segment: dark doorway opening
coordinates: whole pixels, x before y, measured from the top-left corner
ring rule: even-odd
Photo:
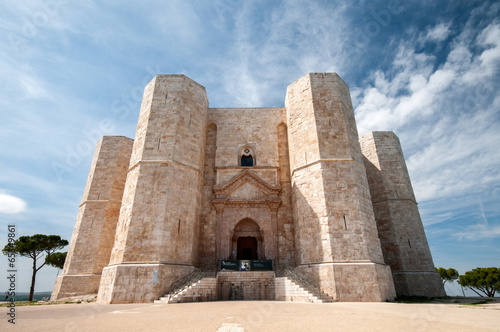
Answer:
[[[254,260],[258,259],[257,252],[257,239],[254,237],[239,237],[237,243],[237,259],[240,260]]]

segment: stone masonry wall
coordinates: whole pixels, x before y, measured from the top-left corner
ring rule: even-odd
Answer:
[[[110,277],[101,281],[98,302],[143,302],[151,297],[157,289],[141,287],[143,281],[132,264],[141,264],[141,274],[152,275],[153,271],[158,269],[157,264],[165,265],[157,271],[168,269],[174,275],[181,271],[189,272],[188,268],[197,264],[199,240],[199,224],[204,162],[208,103],[204,87],[182,75],[157,75],[146,88],[140,114],[118,225],[108,273]],[[135,295],[126,291],[134,288]],[[169,278],[162,278],[161,283],[167,282]],[[129,273],[127,278],[118,277]],[[113,265],[120,265],[117,269]]]
[[[293,266],[295,265],[295,248],[293,224],[292,199],[292,194],[290,172],[290,167],[288,145],[288,132],[285,124],[281,123],[278,127],[278,142],[279,164],[280,166],[278,175],[279,183],[281,187],[280,200],[281,198],[281,204],[278,210],[278,240],[278,254],[279,260],[278,265]]]
[[[206,136],[206,140],[204,174],[203,178],[204,182],[202,197],[202,204],[200,220],[200,239],[199,264],[202,269],[212,271],[216,269],[216,263],[215,258],[216,252],[215,248],[216,228],[216,213],[212,201],[215,197],[213,190],[215,182],[216,171],[215,170],[215,157],[217,146],[217,127],[214,123],[210,123],[207,127]]]
[[[371,132],[362,136],[360,140],[369,181],[372,200],[380,239],[385,261],[391,268],[398,296],[445,296],[440,278],[434,270],[434,266],[415,198],[408,172],[399,140],[393,132],[385,132]]]
[[[212,191],[214,185],[222,185],[237,176],[245,169],[249,169],[271,185],[281,185],[282,189],[279,195],[281,202],[277,214],[277,239],[271,239],[279,242],[278,260],[287,264],[293,260],[294,254],[294,244],[290,197],[290,186],[286,129],[286,120],[284,108],[209,108],[208,113],[208,122],[213,134],[208,131],[207,138],[206,158],[214,158],[213,172],[205,168],[203,198],[203,208],[201,222],[200,264],[206,269],[215,269],[215,238],[223,235],[217,234],[216,211],[211,201],[215,198]],[[230,212],[230,208],[225,211],[226,216],[232,214],[230,218],[241,218],[237,220],[226,220],[228,224],[234,225],[243,218],[248,217],[257,221],[268,218],[268,210],[252,207],[238,207],[238,213]],[[253,150],[254,166],[250,168],[239,167],[239,153],[243,146],[249,146]],[[236,199],[252,199],[260,194],[254,192],[256,188],[247,185],[234,192],[230,197]],[[212,167],[206,160],[205,167]],[[224,234],[233,231],[224,229]],[[271,241],[268,237],[266,242]]]
[[[255,153],[256,161],[254,165],[260,167],[279,167],[277,132],[277,127],[280,123],[285,121],[284,108],[233,108],[229,109],[221,108],[210,108],[208,115],[208,122],[213,123],[217,125],[217,138],[216,161],[215,165],[217,169],[224,167],[234,167],[239,165],[239,150],[243,145],[248,145],[254,149]]]
[[[58,279],[53,294],[53,299],[70,296],[96,293],[103,268],[108,264],[113,244],[130,156],[132,151],[133,140],[119,136],[105,136],[97,144],[89,175],[76,222],[62,275]]]
[[[289,144],[295,225],[295,240],[297,255],[297,262],[302,270],[318,281],[323,291],[334,298],[342,301],[351,300],[349,289],[358,288],[362,294],[372,294],[362,298],[356,297],[358,301],[375,299],[380,300],[392,299],[394,295],[393,283],[389,267],[384,265],[368,188],[368,184],[360,150],[355,122],[348,87],[335,73],[327,74],[308,74],[289,86],[287,92],[286,105],[289,134]],[[347,273],[340,273],[346,269],[345,263],[349,263],[350,269],[354,267],[357,277],[346,278]],[[312,265],[328,265],[328,267],[312,268]]]
[[[275,276],[273,271],[263,271],[261,272],[249,271],[243,272],[219,272],[217,279],[217,300],[225,301],[232,300],[275,300]]]

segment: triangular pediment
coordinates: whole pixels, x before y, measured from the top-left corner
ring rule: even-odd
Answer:
[[[275,186],[270,184],[255,173],[248,170],[244,170],[223,185],[214,187],[214,192],[219,196],[237,199],[258,199],[263,197],[274,196],[278,195],[281,189],[279,186]]]
[[[264,193],[258,188],[252,184],[247,182],[233,191],[227,195],[228,198],[233,199],[253,200],[258,199],[265,197]]]

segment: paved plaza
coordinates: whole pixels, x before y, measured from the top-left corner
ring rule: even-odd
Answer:
[[[455,331],[500,331],[500,303],[473,306],[458,304],[412,304],[390,303],[339,303],[317,304],[268,301],[234,301],[175,304],[119,304],[105,305],[93,303],[26,306],[16,308],[16,325],[8,324],[6,315],[7,307],[0,308],[4,312],[0,325],[0,331],[107,331],[279,331]]]

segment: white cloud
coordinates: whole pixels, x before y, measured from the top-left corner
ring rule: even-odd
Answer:
[[[446,39],[449,35],[451,31],[450,28],[451,23],[441,23],[432,28],[428,29],[427,32],[425,39],[427,40],[434,41],[442,41]]]
[[[499,82],[495,78],[498,73],[498,68],[495,64],[500,61],[499,42],[495,37],[500,35],[500,28],[495,24],[491,24],[484,29],[476,32],[479,41],[475,44],[473,34],[468,41],[464,35],[471,35],[471,31],[465,31],[452,42],[452,48],[443,64],[438,65],[436,58],[428,54],[417,54],[411,41],[402,42],[398,53],[393,62],[393,69],[387,76],[381,71],[375,72],[370,79],[370,84],[355,91],[356,114],[359,132],[363,133],[369,130],[394,130],[400,137],[404,149],[412,153],[405,155],[417,198],[420,201],[478,193],[500,182],[500,150],[500,124],[492,119],[497,119],[499,106],[496,102],[496,91],[499,87]],[[443,27],[437,27],[428,31],[440,31]]]
[[[2,193],[0,193],[0,213],[9,214],[15,214],[20,213],[26,211],[27,205],[27,203],[20,198],[8,194]]]
[[[481,34],[478,39],[480,44],[485,47],[492,46],[483,52],[480,57],[482,67],[490,76],[494,74],[495,70],[497,70],[500,62],[500,25],[496,24],[488,26]]]
[[[435,122],[424,125],[412,133],[426,144],[408,158],[407,164],[414,178],[413,184],[418,199],[422,201],[439,198],[482,192],[489,186],[500,181],[500,170],[498,166],[500,155],[498,151],[498,144],[500,144],[500,126],[490,121],[496,114],[493,106],[491,109],[464,115],[449,114],[445,115]]]

